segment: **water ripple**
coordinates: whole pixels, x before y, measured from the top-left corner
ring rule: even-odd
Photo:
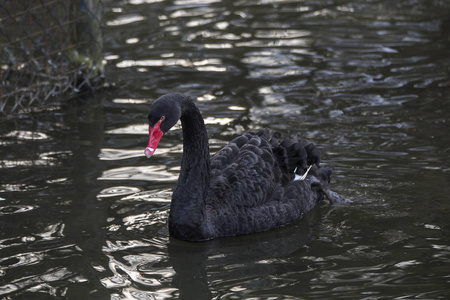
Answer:
[[[0,295],[7,295],[18,291],[33,292],[33,293],[40,292],[46,294],[55,296],[57,295],[62,296],[65,294],[63,289],[61,290],[58,283],[62,281],[83,282],[87,280],[82,276],[78,276],[67,268],[65,267],[57,267],[55,268],[50,268],[39,274],[19,278],[9,283],[0,286]]]
[[[25,205],[6,205],[0,207],[0,215],[8,215],[22,213],[31,211],[36,209],[40,207],[39,206]]]
[[[4,137],[9,138],[14,138],[20,141],[39,140],[49,140],[50,136],[45,133],[36,131],[35,131],[14,130],[2,136]]]
[[[114,161],[132,158],[138,157],[142,157],[143,155],[143,151],[142,149],[138,150],[131,150],[115,149],[111,149],[104,148],[103,150],[102,148],[99,157],[102,160],[110,160]]]
[[[150,202],[170,202],[171,196],[171,192],[167,190],[159,191],[151,190],[153,191],[145,191],[137,193],[135,193],[126,197],[122,198],[123,201],[130,201],[128,200],[134,201],[136,200]]]
[[[129,167],[124,167],[107,170],[102,173],[98,180],[131,180],[148,181],[171,182],[176,181],[178,177],[177,175],[166,171],[166,166],[149,166],[145,167],[137,166],[127,166]]]
[[[144,16],[136,15],[123,15],[114,20],[107,21],[106,24],[108,26],[120,26],[129,24],[142,21],[146,19],[145,18]]]
[[[140,192],[139,188],[123,186],[115,186],[113,187],[109,187],[105,189],[104,189],[98,193],[97,198],[106,198],[119,196],[123,196],[133,194]]]

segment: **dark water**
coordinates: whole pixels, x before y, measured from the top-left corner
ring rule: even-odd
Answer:
[[[5,299],[163,299],[172,298],[195,299],[450,299],[450,144],[449,131],[450,95],[450,3],[446,1],[406,0],[225,1],[209,0],[197,1],[105,0],[105,55],[108,81],[116,86],[89,100],[87,104],[72,101],[63,106],[2,122],[0,130],[0,298]],[[147,139],[146,113],[152,100],[167,92],[181,92],[195,97],[208,125],[212,152],[242,132],[270,127],[293,137],[302,136],[313,140],[322,150],[323,161],[337,167],[333,179],[334,190],[356,201],[352,204],[331,206],[323,203],[294,225],[260,234],[198,243],[184,243],[168,237],[167,220],[171,189],[177,179],[181,156],[181,131],[179,126],[164,137],[155,156],[148,160],[143,154]]]

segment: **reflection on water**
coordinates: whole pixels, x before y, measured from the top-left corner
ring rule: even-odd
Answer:
[[[364,299],[401,298],[444,299],[450,296],[448,271],[450,260],[448,188],[450,144],[447,127],[450,104],[449,5],[444,1],[347,1],[245,0],[239,1],[143,0],[115,1],[105,0],[105,59],[108,79],[115,87],[85,104],[70,102],[60,108],[2,121],[0,128],[0,295],[9,299],[47,297],[74,299],[308,299],[353,298]],[[356,201],[351,205],[321,206],[291,226],[260,234],[192,244],[168,238],[167,222],[171,193],[180,169],[182,132],[179,124],[164,136],[154,157],[149,160],[143,155],[148,133],[146,118],[150,102],[167,92],[182,92],[194,97],[205,118],[213,153],[241,132],[269,127],[286,135],[311,139],[321,148],[324,161],[336,166],[333,180],[334,190]]]
[[[150,166],[146,167],[134,166],[127,167],[123,167],[104,171],[99,180],[136,180],[159,181],[176,181],[178,177],[172,173],[166,172],[164,166]]]

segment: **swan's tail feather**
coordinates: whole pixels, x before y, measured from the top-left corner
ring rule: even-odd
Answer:
[[[352,201],[334,192],[328,188],[331,179],[331,175],[334,168],[335,167],[328,165],[317,168],[312,168],[310,175],[310,180],[311,184],[323,194],[324,198],[328,199],[332,203],[351,203]]]
[[[334,169],[334,167],[330,165],[325,165],[319,168],[313,168],[310,173],[312,177],[313,176],[317,178],[321,185],[324,189],[328,188],[331,179],[331,175]]]

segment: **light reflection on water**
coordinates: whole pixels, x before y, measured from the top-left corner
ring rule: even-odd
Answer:
[[[291,0],[193,1],[130,0],[125,2],[105,1],[105,55],[108,80],[115,83],[115,87],[85,106],[70,104],[53,114],[40,113],[2,124],[0,131],[0,250],[0,296],[12,298],[32,298],[34,293],[70,299],[169,299],[299,299],[359,298],[376,299],[402,297],[436,299],[449,297],[448,267],[450,262],[448,186],[449,177],[448,156],[449,73],[448,4],[437,1],[295,1]],[[148,134],[146,115],[152,100],[167,92],[182,92],[194,97],[205,118],[213,153],[239,133],[268,126],[286,135],[311,139],[321,148],[324,162],[335,165],[333,189],[356,201],[352,205],[320,206],[302,220],[288,227],[256,235],[192,244],[168,238],[167,221],[172,188],[178,176],[182,151],[180,124],[165,135],[155,155],[150,160],[143,156]]]
[[[145,167],[137,166],[130,166],[107,170],[102,173],[98,180],[129,180],[152,181],[152,182],[159,181],[164,181],[175,182],[179,176],[165,171],[166,167],[161,165],[162,166],[149,166]]]

